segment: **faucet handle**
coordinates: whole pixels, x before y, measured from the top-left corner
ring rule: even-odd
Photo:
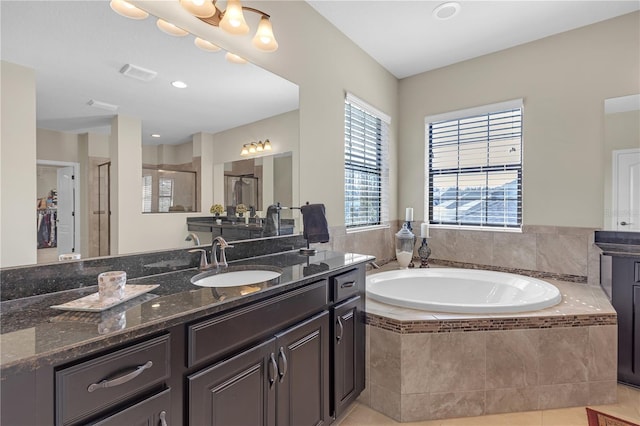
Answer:
[[[200,259],[199,269],[203,270],[209,268],[209,263],[208,265],[206,250],[204,249],[194,249],[187,251],[190,253],[201,252]]]

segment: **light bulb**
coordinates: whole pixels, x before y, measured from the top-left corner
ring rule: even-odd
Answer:
[[[136,7],[130,3],[124,0],[111,0],[110,6],[114,11],[122,16],[133,19],[137,19],[139,20],[144,19],[148,17],[148,13],[145,11]]]
[[[260,141],[257,143],[256,150],[257,152],[261,152],[265,149],[264,148],[262,141]]]
[[[157,19],[157,26],[159,29],[167,34],[174,36],[187,36],[188,32],[178,27],[177,26],[162,19]]]
[[[238,64],[246,64],[247,60],[237,55],[230,52],[227,52],[225,56],[226,60],[230,62]]]
[[[248,33],[250,29],[245,20],[242,10],[242,6],[239,0],[228,0],[227,7],[219,24],[219,27],[230,34],[239,35],[243,35]]]
[[[208,18],[212,16],[216,13],[216,9],[214,4],[212,0],[180,0],[180,3],[183,8],[193,15],[197,17],[204,18]]]
[[[242,156],[248,155],[249,154],[249,150],[247,148],[246,144],[244,144],[240,154]]]
[[[256,145],[255,143],[251,143],[249,147],[249,153],[253,153],[252,154],[256,152]]]
[[[196,37],[194,40],[194,44],[199,48],[206,51],[211,52],[217,52],[221,50],[222,49],[218,46],[206,40]]]
[[[252,44],[257,48],[264,51],[268,52],[272,52],[278,49],[278,44],[275,38],[270,20],[266,17],[262,16],[259,23],[258,28],[254,37],[252,40]]]
[[[272,149],[271,143],[270,143],[269,139],[266,139],[264,145],[264,150],[267,151],[271,151]]]

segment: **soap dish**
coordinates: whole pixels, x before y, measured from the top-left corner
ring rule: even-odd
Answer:
[[[60,305],[54,305],[50,308],[70,311],[96,312],[100,312],[111,308],[157,288],[160,285],[129,285],[128,283],[125,287],[125,293],[123,299],[100,299],[98,292],[89,295]]]

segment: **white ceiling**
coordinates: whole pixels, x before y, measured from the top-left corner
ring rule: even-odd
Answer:
[[[78,133],[89,131],[108,132],[113,113],[87,106],[90,99],[119,105],[118,113],[142,118],[143,144],[178,144],[191,139],[191,135],[201,131],[215,133],[298,108],[298,86],[251,64],[242,65],[230,64],[224,58],[224,51],[216,53],[203,52],[194,46],[192,36],[178,38],[169,36],[156,29],[154,16],[140,22],[121,17],[111,10],[107,1],[11,1],[1,0],[1,59],[36,69],[37,93],[37,126],[43,128]],[[444,66],[640,9],[640,1],[462,1],[460,14],[447,22],[433,19],[432,10],[443,1],[383,1],[311,0],[307,2],[393,74],[401,78]],[[156,71],[159,76],[146,83],[121,76],[119,69],[129,63]],[[157,7],[185,14],[176,3],[159,2]],[[181,79],[190,85],[186,90],[174,89],[169,82]],[[257,23],[257,17],[249,13],[246,18],[253,29]],[[151,133],[161,133],[161,139],[150,138]],[[279,39],[281,46],[288,41]]]
[[[119,106],[118,113],[142,118],[143,144],[178,144],[190,140],[192,134],[202,131],[214,133],[292,110],[298,109],[298,86],[252,64],[239,65],[226,62],[224,51],[213,53],[202,51],[193,45],[194,36],[172,37],[157,29],[154,16],[141,21],[125,18],[112,11],[107,1],[0,1],[1,12],[1,59],[36,69],[37,111],[37,127],[42,128],[77,133],[90,131],[108,133],[114,113],[88,106],[87,102],[92,99]],[[156,71],[158,76],[150,82],[143,82],[123,76],[119,71],[127,63]],[[175,80],[185,81],[190,87],[183,90],[173,88],[169,83]],[[150,138],[150,133],[160,133],[161,139]]]
[[[504,49],[635,11],[640,9],[640,0],[615,1],[611,0],[570,1],[566,0],[546,1],[499,1],[457,0],[461,7],[460,12],[450,20],[439,20],[434,18],[432,11],[447,0],[429,1],[387,1],[307,0],[311,6],[397,78],[403,78]]]

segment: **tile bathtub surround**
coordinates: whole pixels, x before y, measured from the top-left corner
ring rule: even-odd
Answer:
[[[426,312],[384,304],[368,299],[366,315],[369,351],[367,391],[359,400],[375,410],[401,422],[451,418],[559,408],[590,404],[607,404],[616,402],[617,354],[617,335],[616,314],[600,288],[575,283],[552,281],[561,291],[563,298],[561,304],[540,311],[511,314],[472,315]],[[394,268],[392,263],[382,269]]]
[[[551,226],[524,225],[521,233],[515,232],[466,230],[431,227],[429,243],[432,250],[431,258],[435,261],[450,261],[465,264],[475,264],[514,270],[533,271],[552,274],[556,277],[580,277],[580,281],[595,285],[599,284],[599,249],[594,243],[594,228],[561,227]]]
[[[97,285],[97,278],[100,273],[115,270],[125,270],[129,279],[198,267],[200,253],[188,253],[193,247],[188,248],[81,260],[48,264],[6,268],[0,269],[0,301],[4,301]],[[307,246],[302,234],[268,239],[233,243],[234,248],[226,251],[227,260],[231,261],[298,249]],[[206,245],[200,247],[209,250],[210,246]]]

